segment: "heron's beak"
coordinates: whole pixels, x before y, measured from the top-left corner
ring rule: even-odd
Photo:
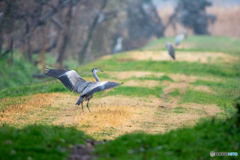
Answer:
[[[105,71],[99,70],[99,72],[103,72]]]

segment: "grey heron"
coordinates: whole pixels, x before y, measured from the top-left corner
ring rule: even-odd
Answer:
[[[166,45],[167,51],[168,49],[168,53],[175,61],[175,52],[174,48],[170,42],[167,42]]]
[[[90,110],[88,106],[88,104],[91,98],[93,98],[93,94],[96,92],[102,91],[108,89],[113,88],[120,85],[121,84],[109,81],[100,82],[100,80],[97,75],[96,72],[103,72],[103,71],[97,68],[93,68],[92,72],[93,74],[93,76],[96,80],[96,82],[88,82],[81,77],[77,72],[73,70],[59,69],[51,69],[47,68],[46,71],[45,75],[51,77],[59,79],[62,82],[65,87],[71,91],[73,91],[81,94],[79,98],[76,103],[76,105],[82,105],[82,111],[83,109],[83,101],[88,101],[87,103],[87,107],[90,113]]]
[[[181,43],[185,36],[183,33],[178,35],[177,35],[175,39],[175,46],[177,46]]]
[[[118,37],[117,40],[117,42],[114,46],[112,53],[114,54],[121,51],[122,49],[122,37]]]
[[[98,16],[98,20],[97,23],[100,23],[104,21],[105,19],[105,14],[99,10],[95,10],[95,12],[96,12]]]
[[[182,42],[184,38],[187,38],[188,34],[186,29],[183,29],[182,32],[182,34],[177,35],[175,39],[175,46],[177,46]]]
[[[183,29],[182,32],[184,34],[184,38],[187,38],[188,37],[188,33],[186,29]]]

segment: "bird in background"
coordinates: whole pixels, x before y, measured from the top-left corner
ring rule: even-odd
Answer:
[[[170,42],[167,42],[166,45],[167,51],[168,49],[168,53],[175,61],[175,52],[174,48]]]
[[[122,37],[118,37],[117,40],[116,44],[114,46],[112,53],[113,54],[120,52],[122,49]]]
[[[177,35],[175,39],[175,46],[177,46],[181,43],[184,38],[185,37],[183,33],[178,35]]]
[[[105,14],[99,10],[95,10],[95,11],[98,16],[97,24],[98,22],[98,24],[102,23],[105,19]]]
[[[182,32],[183,33],[185,38],[189,37],[188,36],[188,33],[186,29],[183,29]]]
[[[91,112],[88,106],[90,99],[94,98],[93,97],[93,94],[96,92],[102,91],[108,89],[113,88],[120,85],[121,84],[109,81],[100,82],[100,80],[96,73],[97,72],[103,72],[103,71],[97,68],[93,68],[92,72],[93,74],[93,76],[96,80],[96,82],[88,82],[81,77],[77,72],[73,70],[59,69],[51,69],[47,68],[46,71],[45,75],[49,77],[56,78],[58,79],[62,82],[65,87],[71,91],[78,93],[82,93],[76,103],[76,105],[82,105],[82,111],[83,109],[83,101],[87,101],[87,107],[89,111],[90,112]]]
[[[181,34],[177,35],[175,39],[175,46],[177,46],[185,39],[183,38],[187,38],[188,34],[186,29],[183,29]]]

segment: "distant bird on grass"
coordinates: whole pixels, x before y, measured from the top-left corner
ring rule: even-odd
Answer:
[[[183,40],[185,36],[184,34],[180,34],[176,36],[175,41],[175,46],[178,46]]]
[[[96,74],[96,72],[103,72],[103,71],[97,68],[93,68],[92,72],[93,74],[93,76],[96,80],[96,82],[88,82],[82,78],[81,77],[77,72],[73,70],[59,69],[48,69],[47,67],[46,72],[46,74],[44,75],[51,77],[59,79],[63,84],[65,87],[71,91],[73,91],[81,94],[77,102],[76,101],[76,105],[82,105],[82,111],[83,109],[83,101],[88,101],[87,103],[87,107],[90,113],[90,110],[88,106],[88,104],[91,98],[93,98],[93,94],[96,92],[102,91],[108,89],[113,88],[120,85],[121,84],[113,82],[107,81],[101,82]]]
[[[183,38],[187,38],[188,34],[186,29],[183,29],[182,32],[182,34],[177,35],[175,39],[175,46],[177,46],[185,39]]]
[[[188,33],[186,29],[183,29],[182,32],[184,34],[184,38],[187,38],[188,37]]]
[[[167,42],[166,45],[167,51],[168,49],[168,53],[175,61],[175,52],[174,48],[170,42]]]
[[[117,40],[116,44],[114,46],[112,53],[113,54],[120,52],[122,49],[122,37],[118,37]]]

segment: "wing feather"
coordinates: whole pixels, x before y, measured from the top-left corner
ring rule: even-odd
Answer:
[[[63,74],[71,70],[63,69],[52,69],[46,68],[46,72],[45,75],[53,78],[58,78]]]
[[[83,95],[86,91],[86,94],[89,89],[90,87],[91,89],[91,84],[95,82],[87,82],[85,83],[79,87],[77,89],[77,93],[82,93],[83,91]]]
[[[103,82],[94,82],[94,84],[92,84],[90,89],[86,92],[83,93],[83,95],[90,95],[95,93],[96,92],[97,92],[105,90],[112,88],[113,88],[120,85],[121,84],[113,82],[107,81]]]
[[[71,91],[73,91],[77,92],[77,89],[82,85],[87,82],[87,81],[82,78],[81,77],[77,72],[73,70],[59,69],[48,69],[45,71],[47,71],[45,75],[51,77],[59,79],[63,84],[65,87]]]

